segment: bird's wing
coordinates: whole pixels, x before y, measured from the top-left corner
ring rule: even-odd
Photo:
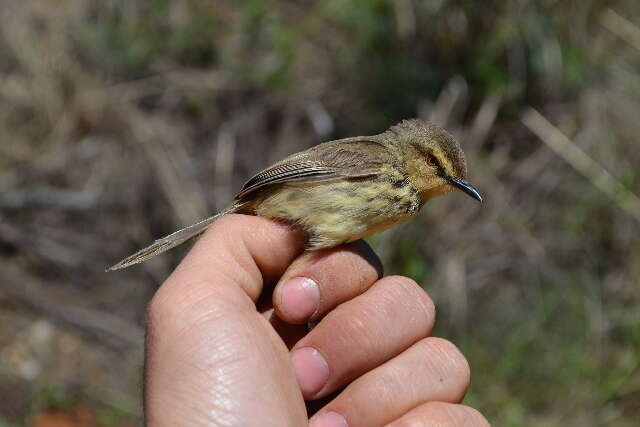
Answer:
[[[280,183],[302,183],[324,181],[344,177],[360,177],[376,175],[380,173],[381,167],[389,158],[390,154],[386,148],[379,143],[366,138],[350,138],[342,140],[331,141],[290,156],[257,174],[247,181],[235,199],[240,200],[251,193],[268,185]]]

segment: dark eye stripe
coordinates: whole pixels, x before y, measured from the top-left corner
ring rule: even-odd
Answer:
[[[442,168],[440,163],[436,157],[432,152],[420,147],[418,150],[420,153],[426,160],[429,164],[434,166],[440,169]]]

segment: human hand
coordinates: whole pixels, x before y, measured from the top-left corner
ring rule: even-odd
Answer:
[[[332,426],[420,425],[487,426],[487,422],[476,410],[459,404],[469,383],[469,367],[463,355],[448,341],[428,336],[435,321],[435,307],[425,292],[411,280],[396,275],[380,279],[381,264],[366,243],[361,241],[329,250],[302,253],[305,239],[304,234],[263,218],[228,214],[212,225],[154,296],[149,308],[145,372],[145,409],[148,426],[305,426],[325,427]],[[304,400],[313,400],[334,397],[309,420]],[[318,322],[312,330],[307,327],[307,321]],[[276,283],[271,305],[270,285]]]

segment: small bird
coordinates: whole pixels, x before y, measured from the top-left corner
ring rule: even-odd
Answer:
[[[121,269],[144,261],[200,235],[220,216],[231,213],[249,214],[279,220],[304,229],[308,234],[307,250],[315,250],[329,248],[357,240],[405,222],[416,216],[426,201],[457,189],[482,202],[481,194],[467,181],[467,168],[464,154],[456,140],[439,126],[416,119],[403,121],[378,135],[347,138],[326,142],[290,156],[260,172],[246,182],[230,206],[219,213],[158,240],[107,269],[107,271]]]

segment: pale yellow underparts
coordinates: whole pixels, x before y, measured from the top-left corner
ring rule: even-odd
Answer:
[[[332,247],[368,236],[409,220],[417,214],[422,204],[419,198],[409,185],[398,188],[388,181],[368,179],[364,180],[339,180],[327,182],[283,185],[278,191],[268,192],[260,203],[256,203],[256,215],[275,218],[298,224],[310,234],[308,248],[313,250]]]

